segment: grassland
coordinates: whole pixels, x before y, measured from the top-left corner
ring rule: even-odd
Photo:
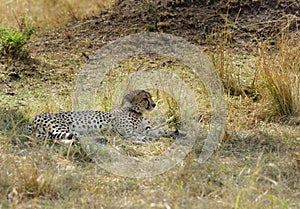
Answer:
[[[207,44],[202,46],[217,69],[225,87],[228,110],[225,133],[218,148],[207,162],[199,164],[198,159],[202,146],[201,142],[197,143],[185,160],[163,174],[150,178],[132,179],[112,174],[101,168],[88,157],[80,145],[68,146],[43,142],[27,134],[26,126],[37,113],[48,111],[55,112],[73,109],[71,94],[81,67],[86,63],[86,57],[82,55],[90,56],[104,43],[123,35],[123,27],[131,32],[147,30],[153,27],[137,25],[133,28],[122,26],[116,14],[110,18],[113,29],[102,27],[96,28],[100,21],[104,22],[111,16],[106,16],[102,19],[92,18],[87,20],[83,18],[96,14],[111,2],[87,1],[5,1],[1,1],[0,13],[2,18],[1,26],[21,28],[22,20],[26,26],[34,25],[40,28],[26,46],[30,56],[23,60],[1,56],[0,77],[0,208],[199,208],[300,208],[300,131],[299,126],[300,88],[300,49],[299,32],[286,30],[282,25],[280,36],[254,42],[259,35],[253,38],[246,50],[232,42],[233,22],[208,35]],[[108,111],[111,107],[112,96],[120,80],[132,72],[145,68],[158,68],[179,73],[181,77],[196,93],[200,106],[199,113],[204,129],[209,123],[209,106],[204,100],[203,86],[199,85],[202,81],[189,73],[186,66],[174,59],[156,56],[137,56],[124,61],[108,74],[102,85],[97,103],[100,109]],[[124,143],[120,145],[127,154],[139,158],[149,155],[155,155],[165,149],[169,141],[164,140],[147,146],[139,146]],[[157,92],[155,99],[166,112],[170,104]],[[147,7],[143,12],[150,12],[151,7]],[[171,108],[169,118],[174,115]],[[95,30],[87,27],[91,24]]]
[[[66,1],[60,0],[53,0],[45,1],[41,0],[35,1],[21,1],[17,0],[15,1],[11,1],[1,0],[0,13],[1,25],[8,27],[15,27],[19,28],[25,26],[21,24],[32,24],[37,25],[42,28],[52,28],[60,25],[70,21],[75,21],[86,17],[92,15],[98,14],[102,10],[107,7],[108,7],[111,1],[106,0],[100,1],[92,0],[87,2],[75,0]]]

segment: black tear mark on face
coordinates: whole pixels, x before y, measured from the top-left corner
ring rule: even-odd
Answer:
[[[141,91],[134,97],[132,101],[132,105],[140,108],[142,112],[143,111],[146,110],[151,111],[156,106],[155,102],[152,99],[152,97],[150,93],[145,91]]]

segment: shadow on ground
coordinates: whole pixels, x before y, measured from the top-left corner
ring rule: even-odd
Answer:
[[[10,138],[14,143],[19,142],[24,142],[28,140],[27,134],[28,136],[27,127],[28,123],[29,125],[29,119],[20,111],[16,109],[6,109],[0,108],[0,133],[2,136]]]

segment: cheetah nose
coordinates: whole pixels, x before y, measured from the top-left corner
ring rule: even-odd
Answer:
[[[155,108],[156,106],[155,102],[153,105],[152,103],[152,107]]]

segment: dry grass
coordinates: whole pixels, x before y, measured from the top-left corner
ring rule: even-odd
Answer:
[[[227,46],[228,44],[228,32],[225,27],[225,29],[221,29],[220,31],[213,34],[212,38],[216,40],[216,46],[215,53],[212,54],[211,59],[215,67],[218,72],[221,79],[224,87],[228,94],[229,95],[240,95],[244,94],[243,89],[242,82],[241,84],[239,72],[237,68],[236,69],[234,65],[232,56]]]
[[[13,0],[9,1],[5,0],[0,0],[0,25],[7,27],[12,27],[16,28],[21,29],[25,26],[31,25],[38,26],[42,28],[52,28],[57,26],[62,25],[70,21],[78,20],[89,16],[98,14],[102,10],[107,7],[111,4],[112,0],[91,0],[87,1],[75,0],[51,0],[47,1],[41,0],[23,0],[25,1],[17,0]]]
[[[247,67],[252,60],[252,55],[246,54],[242,52],[243,50],[241,49],[240,54],[235,53],[233,48],[239,48],[241,47],[234,47],[233,36],[236,36],[234,30],[237,27],[238,23],[233,23],[228,20],[229,13],[225,17],[225,24],[217,28],[210,36],[208,40],[212,42],[212,46],[210,50],[213,52],[210,57],[212,62],[218,73],[220,77],[227,94],[233,96],[237,96],[250,97],[254,100],[258,99],[259,96],[257,92],[257,88],[258,71],[250,72],[253,70]],[[242,70],[241,67],[246,68],[246,70]],[[227,47],[231,45],[233,47]]]
[[[265,43],[263,43],[260,49],[258,69],[259,67],[261,75],[270,96],[274,110],[278,115],[283,116],[300,116],[300,48],[299,38],[297,34],[288,36],[284,34],[278,38],[277,45],[277,49],[271,51],[267,49]]]
[[[197,158],[201,152],[201,143],[195,145],[194,149],[185,160],[172,169],[160,175],[146,179],[130,179],[108,173],[87,157],[80,145],[65,146],[43,142],[27,135],[26,126],[35,115],[45,111],[53,112],[72,110],[70,92],[61,93],[60,87],[57,83],[54,90],[52,81],[61,79],[61,87],[65,81],[64,78],[49,78],[49,83],[44,80],[34,81],[38,88],[30,87],[34,78],[19,85],[18,81],[14,82],[15,97],[0,93],[0,208],[300,208],[299,175],[300,176],[300,131],[298,126],[288,126],[266,120],[268,112],[265,103],[275,102],[267,96],[263,100],[254,101],[248,97],[243,97],[244,93],[228,93],[229,112],[228,111],[227,132],[220,146],[209,161],[199,165]],[[267,85],[276,84],[286,90],[276,89],[279,98],[283,100],[283,105],[298,104],[296,108],[293,106],[291,113],[296,114],[299,100],[299,81],[296,80],[299,74],[299,39],[279,39],[278,49],[266,44],[262,47],[259,64],[261,76]],[[133,57],[121,64],[103,81],[103,85],[108,85],[106,89],[100,92],[102,100],[95,102],[105,110],[110,108],[110,102],[117,84],[132,71],[139,70],[141,66],[174,71],[198,94],[199,115],[209,113],[209,102],[203,86],[182,64],[168,58],[147,57],[143,60],[139,57]],[[215,65],[220,70],[224,85],[232,92],[245,91],[242,81],[253,81],[253,73],[257,70],[238,65],[241,58],[227,50],[225,41],[220,38],[227,34],[216,34],[219,47],[215,54],[213,54]],[[163,140],[145,147],[118,142],[125,153],[135,157],[144,157],[145,155],[157,155],[167,148],[171,141]],[[68,7],[63,6],[62,1],[57,1],[60,6],[46,12],[46,5],[35,3],[36,8],[29,11],[34,15],[34,11],[45,11],[48,16],[52,10],[54,19],[48,18],[43,28],[55,23],[55,15],[58,17],[65,11],[69,11],[68,15],[61,17],[66,20],[81,18],[76,15],[83,14],[68,10]],[[165,99],[160,94],[155,95],[158,107],[166,110],[171,107],[170,118],[178,110],[171,100],[162,101]],[[14,13],[24,15],[25,1],[18,2]],[[263,92],[269,88],[254,85],[256,91]],[[77,5],[90,3],[78,1],[71,10],[77,11]],[[13,14],[10,20],[13,26],[17,26]],[[255,65],[253,58],[245,61]],[[287,94],[291,101],[284,97]],[[45,18],[39,16],[39,21]],[[54,1],[47,1],[47,5]],[[272,51],[265,50],[271,47]],[[62,13],[55,13],[53,11],[62,12]],[[176,124],[177,120],[171,122]],[[165,63],[164,68],[161,63]]]
[[[47,111],[54,112],[71,109],[69,97],[64,96],[46,95],[46,103],[38,98],[26,106],[15,111],[12,107],[0,114],[0,147],[1,153],[0,162],[0,188],[1,206],[5,208],[11,207],[32,208],[64,208],[68,207],[77,208],[221,208],[299,208],[299,196],[298,179],[300,172],[299,155],[297,138],[300,134],[295,127],[287,127],[258,120],[255,111],[259,111],[262,106],[247,98],[233,97],[229,100],[230,110],[228,120],[228,133],[220,148],[214,154],[208,162],[201,164],[197,162],[197,157],[201,151],[201,145],[195,145],[195,149],[187,156],[185,160],[174,168],[160,175],[146,179],[130,179],[111,174],[98,167],[96,163],[91,162],[79,145],[67,146],[41,142],[25,135],[27,120],[40,112]],[[123,153],[139,158],[158,154],[167,148],[170,142],[163,140],[157,143],[141,146],[117,141]],[[120,69],[107,79],[114,81],[107,96],[111,95],[119,77],[124,71]],[[132,59],[118,67],[135,69],[134,64],[139,67],[141,63]],[[158,93],[154,99],[159,100],[160,106],[168,106],[168,100],[163,103],[164,97]],[[146,65],[156,65],[153,61],[149,63],[150,57],[142,61]],[[175,71],[183,71],[176,62],[169,66],[175,66]],[[196,88],[195,81],[191,80],[191,87]],[[182,75],[186,82],[190,76]],[[111,106],[106,102],[102,107]],[[158,58],[157,63],[161,63]]]

